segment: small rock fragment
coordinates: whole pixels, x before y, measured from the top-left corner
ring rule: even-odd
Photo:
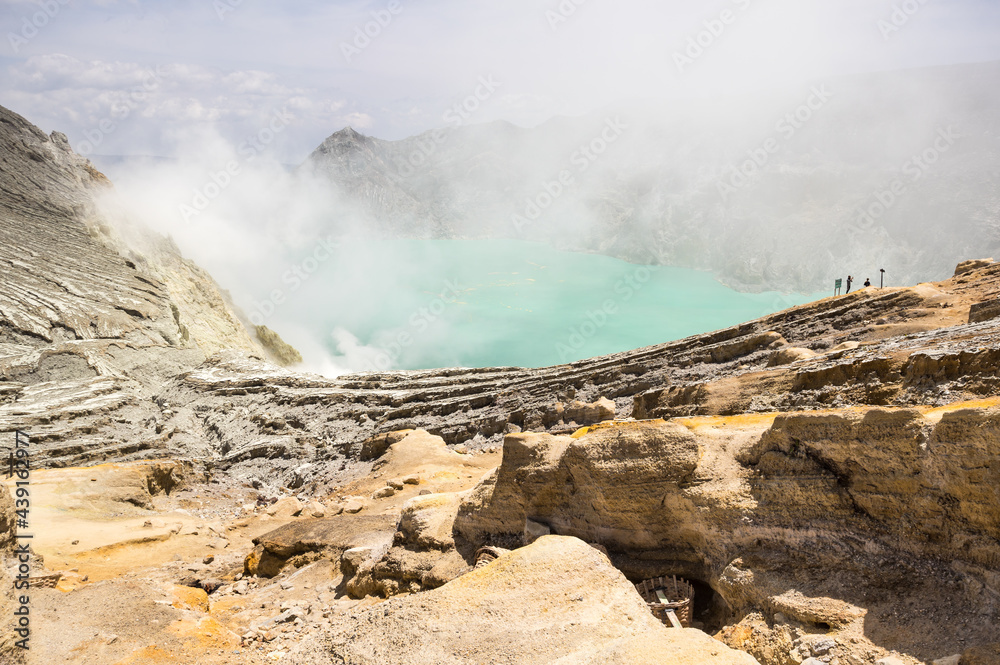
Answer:
[[[365,505],[362,499],[358,498],[350,498],[343,506],[343,513],[356,514],[360,512],[364,509]]]
[[[280,518],[290,518],[299,515],[303,509],[301,502],[296,497],[287,497],[278,501],[267,509],[267,514],[273,517]]]
[[[395,495],[396,491],[393,487],[388,486],[378,490],[372,494],[372,498],[375,499],[389,498]]]

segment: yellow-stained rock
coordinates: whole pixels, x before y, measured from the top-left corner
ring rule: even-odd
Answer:
[[[170,593],[174,596],[175,600],[171,605],[178,609],[187,609],[209,613],[209,600],[208,595],[203,589],[177,585],[173,585],[170,589]]]

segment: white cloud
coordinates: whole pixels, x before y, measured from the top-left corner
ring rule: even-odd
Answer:
[[[402,3],[403,10],[348,64],[340,49],[388,0],[322,2],[309,0],[293,4],[242,2],[220,20],[210,2],[188,0],[166,3],[149,0],[73,0],[17,53],[0,84],[0,100],[38,123],[78,135],[119,101],[114,93],[140,82],[144,71],[159,65],[167,75],[150,104],[134,116],[142,122],[121,151],[171,151],[162,139],[162,123],[219,123],[223,136],[239,137],[274,108],[293,108],[298,122],[287,158],[297,162],[327,135],[350,123],[383,138],[401,138],[442,124],[442,112],[473,89],[479,76],[494,76],[505,84],[473,121],[504,119],[523,125],[537,124],[554,115],[576,115],[602,108],[625,98],[672,98],[695,94],[755,90],[826,75],[1000,58],[1000,5],[969,0],[929,4],[890,41],[884,40],[875,23],[892,13],[892,0],[769,0],[717,0],[706,5],[675,0],[593,0],[573,6],[577,9],[553,30],[546,12],[559,11],[558,0],[432,0]],[[725,8],[737,8],[739,16],[685,75],[678,75],[672,55]],[[15,30],[38,3],[9,1],[0,7],[0,28]]]

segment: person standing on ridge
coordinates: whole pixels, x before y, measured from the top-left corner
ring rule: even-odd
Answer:
[[[853,277],[849,275],[847,279],[845,295],[849,294],[850,293],[851,287],[853,281]]]
[[[865,287],[870,287],[871,285],[870,278],[866,278],[866,280],[863,285]]]

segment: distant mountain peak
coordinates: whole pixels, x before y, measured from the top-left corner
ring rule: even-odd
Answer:
[[[331,135],[320,145],[315,154],[351,155],[359,151],[370,152],[376,144],[376,139],[366,136],[348,126]]]
[[[325,143],[348,143],[363,142],[370,138],[358,132],[350,126],[347,126],[333,134],[326,139]]]

